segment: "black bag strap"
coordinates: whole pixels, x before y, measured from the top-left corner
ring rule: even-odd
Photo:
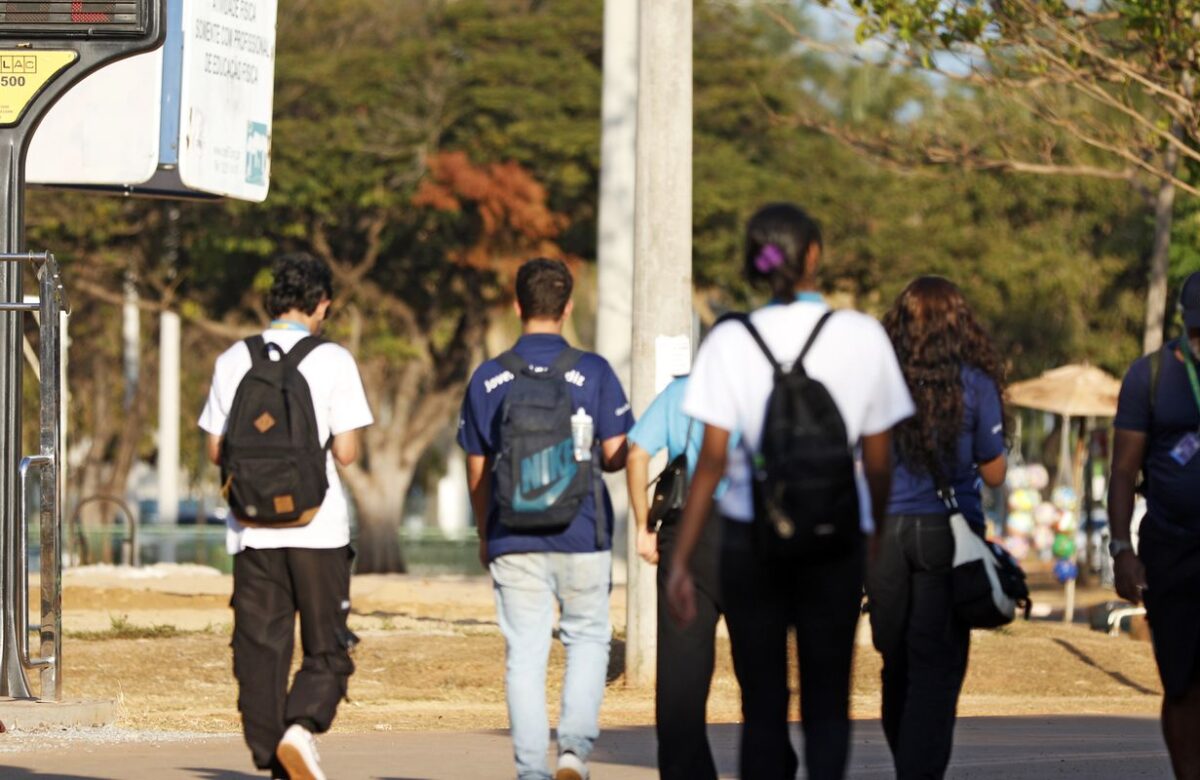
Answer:
[[[686,469],[688,465],[688,448],[690,445],[691,435],[695,426],[695,418],[689,417],[689,421],[683,449],[675,458],[670,460],[653,480],[649,482],[648,487],[653,487],[659,483],[671,470],[676,461],[682,458],[684,462],[684,468]]]
[[[584,354],[582,351],[571,347],[566,347],[556,358],[550,367],[551,374],[564,375],[574,369]]]
[[[1150,380],[1149,383],[1149,408],[1151,421],[1153,420],[1156,404],[1158,387],[1159,387],[1163,358],[1163,352],[1166,348],[1165,344],[1163,347],[1153,352],[1149,357]]]
[[[244,339],[244,341],[251,355],[252,367],[256,366],[267,360],[265,352],[266,348],[266,343],[264,337],[260,334]]]
[[[596,531],[596,550],[603,550],[607,542],[607,525],[608,515],[606,506],[604,502],[604,490],[602,460],[603,455],[601,447],[595,447],[592,460],[593,466],[593,473],[594,519]]]
[[[497,362],[504,368],[515,375],[526,373],[529,367],[528,363],[512,350],[508,350],[497,357]]]
[[[318,347],[326,343],[324,339],[314,336],[306,336],[299,341],[283,356],[282,361],[291,366],[297,366],[313,351]]]
[[[770,362],[775,373],[779,374],[783,373],[783,368],[769,348],[748,315],[743,313],[732,313],[723,316],[719,322],[727,320],[739,322],[745,327],[760,349]],[[818,320],[802,348],[792,368],[793,373],[802,376],[807,376],[802,364],[823,328],[836,312],[830,308]]]
[[[262,334],[246,338],[244,341],[250,353],[253,367],[269,360],[268,353],[272,347],[280,353],[280,362],[285,362],[291,365],[297,365],[314,350],[323,344],[327,343],[325,339],[315,336],[306,336],[299,341],[287,352],[273,342],[267,342]]]
[[[532,372],[528,361],[522,358],[513,350],[508,350],[497,357],[497,361],[501,366],[515,375],[523,374],[533,376],[563,375],[575,368],[584,353],[580,350],[570,347],[565,347],[552,363],[547,372],[537,373]]]
[[[935,455],[930,455],[928,465],[930,473],[934,480],[937,495],[951,514],[959,513],[960,509],[954,488],[945,477]]]
[[[819,335],[827,323],[835,313],[835,310],[829,308],[820,318],[815,325],[794,364],[792,370],[795,373],[802,376],[806,375],[803,367],[803,363],[809,352],[814,345]]]
[[[731,321],[740,323],[747,331],[770,363],[775,373],[780,375],[784,371],[757,329],[753,324],[748,314],[739,312],[724,315],[718,322]]]

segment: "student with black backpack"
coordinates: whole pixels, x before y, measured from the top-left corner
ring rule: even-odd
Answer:
[[[227,532],[227,549],[234,556],[232,652],[244,735],[256,766],[277,779],[324,780],[313,735],[328,731],[355,667],[349,654],[357,639],[347,626],[352,553],[347,502],[334,464],[350,465],[358,456],[358,430],[374,422],[355,361],[348,351],[317,336],[330,308],[332,287],[329,267],[309,254],[285,254],[275,261],[265,306],[273,319],[267,331],[234,345],[217,359],[211,388],[198,424],[208,435],[208,456],[219,467],[231,512]],[[303,662],[288,691],[296,613],[299,617]]]
[[[573,280],[565,264],[558,260],[536,259],[523,264],[516,277],[516,306],[524,332],[512,349],[483,364],[472,376],[464,399],[458,441],[467,454],[469,487],[480,540],[480,559],[493,578],[498,622],[506,642],[506,692],[517,773],[519,780],[587,780],[587,761],[599,732],[598,717],[605,686],[609,654],[613,510],[600,474],[625,467],[626,435],[633,423],[629,403],[611,366],[600,356],[571,348],[561,334],[572,307]],[[545,683],[557,605],[559,634],[567,654],[557,738],[559,760],[552,776],[546,762],[549,739]]]
[[[668,590],[673,616],[688,623],[696,612],[691,559],[722,477],[729,485],[718,503],[724,522],[721,562],[721,584],[735,670],[742,692],[743,718],[740,765],[743,780],[780,780],[795,777],[799,764],[788,737],[787,642],[794,628],[798,652],[805,759],[809,780],[827,780],[844,777],[850,742],[849,701],[853,644],[861,606],[867,547],[865,537],[886,508],[891,476],[891,427],[912,414],[912,403],[890,342],[877,320],[853,311],[831,311],[817,291],[817,272],[822,246],[819,227],[801,208],[783,202],[762,207],[747,223],[744,273],[749,281],[769,287],[774,300],[766,307],[716,325],[697,354],[684,404],[685,413],[705,424],[705,434],[672,561]],[[741,444],[727,452],[731,435],[741,434]]]

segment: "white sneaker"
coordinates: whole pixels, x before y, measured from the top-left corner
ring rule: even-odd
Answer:
[[[554,780],[588,780],[589,776],[587,764],[573,752],[567,751],[559,755],[557,771]]]
[[[313,734],[300,725],[292,725],[287,730],[276,748],[276,756],[287,771],[292,780],[328,780],[321,768]]]

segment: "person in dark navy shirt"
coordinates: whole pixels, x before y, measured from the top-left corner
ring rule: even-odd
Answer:
[[[576,408],[584,408],[594,420],[596,435],[606,450],[622,455],[618,461],[606,454],[606,470],[618,470],[624,467],[622,444],[633,423],[631,407],[613,369],[604,358],[593,353],[584,353],[575,368],[566,374]],[[514,375],[494,359],[483,363],[470,380],[462,410],[458,441],[470,458],[490,458],[500,451],[501,410]],[[597,519],[594,497],[585,497],[576,519],[560,534],[540,535],[514,533],[496,520],[496,505],[490,502],[487,511],[487,534],[481,549],[485,566],[497,557],[512,553],[537,552],[596,552],[595,523]],[[568,344],[559,332],[537,332],[536,327],[532,332],[527,329],[512,350],[536,369],[548,368]],[[606,539],[612,540],[613,512],[610,500],[605,490],[603,511],[599,519],[607,525]]]
[[[1165,695],[1162,710],[1163,733],[1177,778],[1200,778],[1200,657],[1200,367],[1200,272],[1187,277],[1180,292],[1179,307],[1185,329],[1183,337],[1168,342],[1159,350],[1134,362],[1123,380],[1117,409],[1108,508],[1112,530],[1111,552],[1118,595],[1136,605],[1144,600]],[[1139,527],[1137,551],[1132,545],[1131,520],[1139,471],[1144,479],[1147,513]]]
[[[518,780],[587,780],[587,759],[599,733],[598,716],[606,680],[611,632],[609,613],[611,581],[613,510],[603,484],[593,484],[568,525],[561,530],[535,533],[513,529],[499,519],[497,458],[512,456],[503,438],[505,401],[521,370],[510,357],[487,361],[472,376],[462,408],[458,441],[467,454],[469,487],[480,538],[480,559],[492,574],[499,625],[506,641],[506,693]],[[562,261],[537,259],[522,265],[516,280],[517,310],[523,322],[523,334],[511,351],[535,373],[550,371],[569,345],[560,334],[572,310],[573,279]],[[626,457],[626,435],[633,423],[630,405],[611,366],[600,356],[584,352],[560,380],[568,384],[573,408],[590,419],[596,454],[606,472],[623,469]],[[559,634],[567,652],[558,730],[558,761],[555,775],[549,773],[546,758],[549,742],[545,681],[556,603],[559,609]],[[541,470],[551,479],[548,460]],[[573,475],[578,464],[569,463]]]
[[[1003,482],[1006,469],[1006,430],[1002,396],[1004,373],[1002,357],[977,320],[957,286],[942,277],[923,276],[909,284],[883,319],[917,409],[915,416],[896,427],[892,491],[881,532],[878,552],[867,579],[873,642],[883,657],[882,721],[899,780],[944,778],[951,755],[957,702],[967,667],[971,629],[954,616],[952,567],[955,545],[946,503],[939,495],[939,486],[951,487],[963,516],[982,534],[984,522],[980,496],[981,482],[995,487]]]
[[[962,390],[962,425],[956,443],[954,456],[944,464],[944,472],[949,483],[953,487],[960,510],[967,521],[976,528],[983,528],[985,524],[981,492],[984,481],[977,464],[988,464],[1006,453],[1004,410],[997,385],[993,378],[974,366],[963,365],[959,373]],[[888,515],[945,514],[945,505],[938,497],[934,479],[927,468],[913,467],[902,458],[896,458],[893,473],[892,490],[888,508]]]

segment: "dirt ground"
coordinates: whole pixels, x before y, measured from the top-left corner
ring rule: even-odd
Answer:
[[[64,680],[68,698],[118,700],[122,726],[136,729],[229,732],[238,729],[229,647],[231,579],[203,566],[159,566],[135,574],[107,568],[70,571],[64,577]],[[335,728],[343,733],[397,729],[486,729],[507,727],[503,685],[504,647],[495,620],[490,583],[485,577],[429,579],[401,576],[358,576],[353,583],[351,628],[363,639],[354,656],[358,669]],[[976,632],[972,641],[971,664],[960,706],[962,715],[1100,714],[1151,715],[1157,713],[1161,691],[1149,644],[1124,635],[1113,639],[1082,624],[1066,625],[1056,620],[1036,620],[993,632]],[[606,727],[653,723],[653,692],[627,687],[621,677],[625,593],[619,586],[613,593],[613,662],[602,717]],[[878,718],[880,662],[864,633],[856,657],[853,708],[855,717]],[[736,722],[739,717],[737,688],[730,665],[727,641],[722,637],[709,711],[711,722]],[[1036,600],[1053,611],[1061,605],[1061,590],[1042,579]],[[563,655],[556,643],[550,669],[552,713],[559,692]],[[1114,597],[1099,588],[1080,590],[1080,607]]]

